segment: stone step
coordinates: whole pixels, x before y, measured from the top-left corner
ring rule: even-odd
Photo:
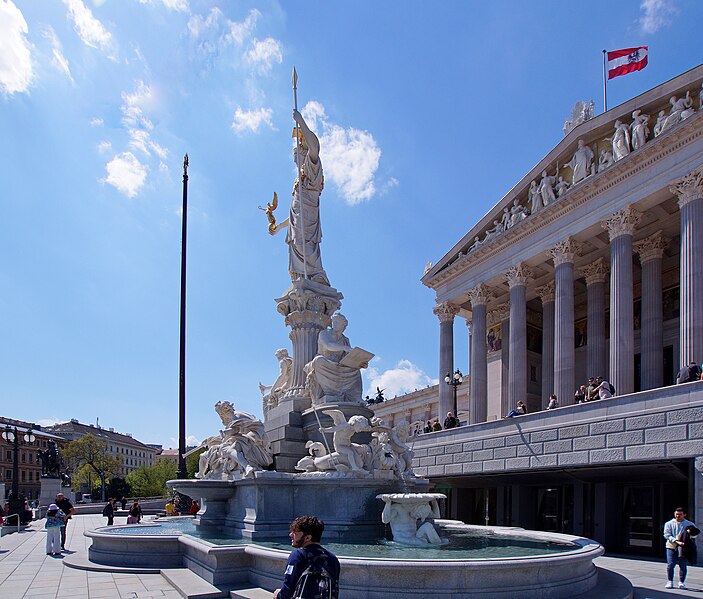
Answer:
[[[219,589],[206,581],[187,568],[175,568],[171,569],[162,569],[161,574],[185,599],[216,599],[228,597],[228,592]]]
[[[230,597],[234,599],[271,599],[273,593],[259,587],[254,587],[237,590],[230,591]]]

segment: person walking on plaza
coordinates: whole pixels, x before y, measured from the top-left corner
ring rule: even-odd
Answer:
[[[666,541],[667,571],[667,579],[666,588],[674,588],[674,571],[677,564],[679,568],[679,589],[686,589],[685,581],[688,563],[696,563],[696,547],[693,538],[701,532],[691,521],[686,519],[686,513],[683,507],[676,507],[674,514],[674,518],[665,524],[663,535]]]
[[[338,599],[339,589],[340,562],[335,555],[320,545],[321,537],[324,530],[324,522],[313,516],[301,516],[291,522],[289,536],[294,550],[290,553],[287,563],[282,587],[274,591],[274,599],[309,599],[313,598],[328,599]]]
[[[65,527],[64,514],[59,508],[57,504],[51,504],[48,509],[46,517],[45,528],[47,532],[46,547],[46,555],[61,555],[61,532]]]
[[[70,520],[72,516],[76,511],[71,502],[65,497],[63,493],[58,493],[56,496],[56,504],[64,515],[64,526],[60,528],[61,534],[61,549],[66,550],[66,537],[68,520]]]
[[[107,526],[112,526],[114,523],[114,499],[109,497],[108,501],[103,510],[102,515],[107,518]]]
[[[135,499],[132,506],[130,508],[128,517],[127,524],[138,524],[141,519],[143,514],[142,509],[139,505],[138,500]]]
[[[123,496],[120,501],[122,510],[126,510],[127,506],[127,501],[126,497]]]
[[[449,429],[457,427],[459,423],[458,419],[456,418],[452,412],[448,412],[444,422],[444,429]]]

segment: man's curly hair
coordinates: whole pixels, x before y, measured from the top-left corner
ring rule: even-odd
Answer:
[[[305,535],[310,535],[312,539],[312,542],[319,543],[324,529],[324,522],[316,517],[314,516],[305,515],[294,519],[290,524],[290,530],[293,532],[301,532]]]

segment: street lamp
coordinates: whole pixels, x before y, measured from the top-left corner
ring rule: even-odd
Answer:
[[[2,434],[2,438],[13,445],[13,472],[11,492],[9,498],[9,514],[16,514],[21,512],[24,506],[24,502],[19,498],[19,461],[18,457],[20,441],[20,434],[17,427],[11,428],[8,424]],[[36,438],[30,428],[22,437],[26,444],[30,444],[34,442]]]
[[[445,383],[453,387],[453,397],[454,417],[458,419],[457,392],[457,387],[462,384],[463,380],[463,374],[457,369],[453,375],[448,372],[445,377]]]

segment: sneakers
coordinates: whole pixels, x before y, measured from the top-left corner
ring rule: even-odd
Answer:
[[[678,587],[679,589],[683,589],[683,590],[687,589],[687,588],[684,582],[679,582]]]
[[[673,583],[672,581],[668,581],[665,586],[665,588],[670,589],[674,588],[673,587]]]

